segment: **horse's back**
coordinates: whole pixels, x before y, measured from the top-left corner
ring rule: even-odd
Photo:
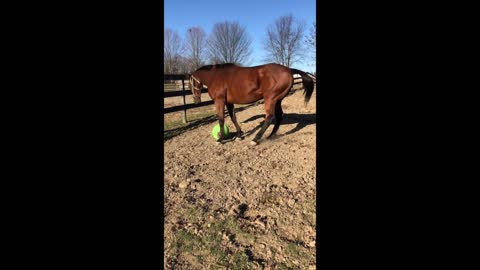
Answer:
[[[226,69],[223,78],[227,84],[227,102],[235,104],[247,104],[258,101],[263,98],[283,95],[287,88],[291,88],[293,81],[290,69],[278,64],[273,63],[251,67],[230,66],[228,72]]]

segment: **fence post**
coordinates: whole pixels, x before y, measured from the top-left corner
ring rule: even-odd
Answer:
[[[185,96],[185,91],[184,78],[182,78],[182,88],[183,92],[182,90],[183,100],[184,108],[183,119],[182,119],[184,124],[188,123],[187,122],[187,117],[186,112],[187,112]]]

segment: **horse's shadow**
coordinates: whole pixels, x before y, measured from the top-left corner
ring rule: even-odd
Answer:
[[[295,114],[297,113],[288,114],[284,113],[281,125],[293,124],[297,124],[295,127],[282,135],[281,136],[292,134],[311,124],[316,124],[316,114]],[[210,116],[205,118],[190,122],[187,126],[170,130],[164,132],[164,141],[168,140],[189,130],[195,129],[195,128],[213,123],[219,120],[217,120],[216,116]],[[255,127],[251,130],[247,131],[242,134],[242,138],[248,136],[254,133],[260,129],[265,121],[263,120]],[[251,117],[240,123],[245,123],[253,121],[262,118],[264,119],[265,115],[264,114],[260,114]],[[233,131],[235,129],[231,127],[230,136],[227,138],[225,138],[225,143],[233,140],[236,138],[237,132]],[[247,108],[242,108],[235,111],[241,111]],[[229,117],[227,112],[225,117]],[[273,122],[272,124],[269,126],[273,126]],[[265,135],[270,135],[266,133]]]
[[[294,113],[288,114],[284,113],[282,123],[281,121],[280,127],[283,125],[294,124],[298,124],[294,128],[288,131],[281,136],[286,135],[292,134],[300,130],[309,125],[316,123],[316,113],[310,114],[298,114]],[[256,127],[251,130],[244,132],[244,136],[248,136],[254,133],[261,128],[265,121],[266,120],[262,120]],[[265,118],[265,114],[260,114],[251,117],[241,122],[241,123],[245,123],[250,122],[256,120],[260,118]],[[273,120],[271,126],[273,126],[274,121]],[[267,133],[264,134],[268,135]]]
[[[164,131],[164,141],[171,139],[187,131],[192,130],[201,126],[207,125],[215,122],[219,120],[217,118],[214,114],[214,116],[211,116],[196,120],[190,121],[189,120],[188,124],[182,127],[172,129]],[[240,112],[245,110],[251,107],[256,106],[260,104],[263,104],[263,99],[261,100],[256,102],[239,108],[235,108],[235,112]],[[230,117],[228,112],[226,110],[225,113],[225,118]],[[231,136],[236,136],[237,132],[230,132]]]

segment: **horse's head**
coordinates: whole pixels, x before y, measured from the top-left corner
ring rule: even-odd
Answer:
[[[192,74],[190,77],[189,84],[189,86],[192,91],[194,102],[195,104],[199,104],[201,101],[201,89],[203,88],[203,84]]]

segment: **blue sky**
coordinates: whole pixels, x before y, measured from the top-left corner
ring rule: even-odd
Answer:
[[[245,27],[252,41],[252,54],[250,58],[250,66],[265,64],[264,58],[265,54],[262,44],[268,25],[273,24],[276,19],[281,16],[291,14],[297,19],[303,20],[306,24],[305,34],[309,33],[312,24],[316,19],[316,0],[246,0],[164,0],[164,27],[176,31],[184,40],[187,29],[194,26],[199,26],[203,28],[208,36],[211,32],[214,24],[219,22],[230,21],[238,21],[240,25]],[[302,63],[294,63],[292,67],[306,71],[313,72],[315,69],[315,63],[309,54]]]

